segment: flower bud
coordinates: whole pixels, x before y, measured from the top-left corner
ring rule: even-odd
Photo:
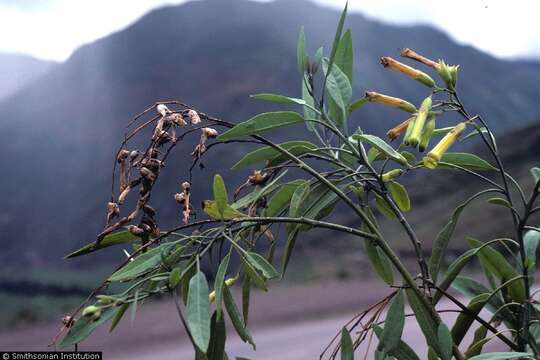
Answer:
[[[195,125],[200,123],[201,121],[200,117],[196,111],[191,109],[190,109],[187,114],[190,120],[191,124]]]
[[[439,142],[427,155],[423,160],[424,165],[426,168],[435,169],[444,154],[450,147],[459,137],[466,127],[466,123],[462,122],[457,125],[442,138]]]
[[[457,79],[457,72],[460,65],[455,65],[451,66],[447,65],[443,60],[440,60],[436,68],[439,75],[445,83],[448,89],[455,90]]]
[[[401,169],[394,169],[384,173],[381,177],[383,182],[388,182],[399,176],[400,176],[405,172]]]
[[[430,110],[432,105],[432,100],[431,96],[425,99],[422,103],[419,111],[410,134],[410,138],[408,140],[410,146],[415,147],[419,144],[422,134],[425,123]]]
[[[411,117],[409,118],[388,131],[386,135],[390,141],[392,141],[399,137],[400,134],[406,130],[409,124],[415,117]]]
[[[419,151],[423,153],[428,146],[434,130],[435,129],[436,121],[435,123],[436,116],[432,113],[428,114],[428,119],[423,131],[421,139],[419,145]]]
[[[231,287],[236,282],[237,278],[236,277],[234,278],[230,278],[225,280],[225,282],[224,282],[227,287]],[[215,290],[209,293],[209,302],[211,303],[215,301],[216,295]]]
[[[116,299],[114,297],[106,295],[97,295],[96,297],[97,301],[101,304],[106,305],[113,303]]]
[[[400,62],[390,57],[382,57],[380,61],[383,66],[402,73],[423,84],[429,87],[435,87],[435,82],[431,77],[425,73]]]
[[[367,100],[371,102],[381,103],[382,104],[400,109],[408,112],[413,113],[417,111],[416,107],[412,104],[402,99],[381,94],[374,92],[367,92],[366,95]]]
[[[98,307],[94,305],[90,305],[92,306],[88,306],[83,310],[82,315],[84,317],[90,318],[93,321],[95,321],[99,319],[101,315],[101,308]]]
[[[160,115],[165,116],[171,113],[171,112],[165,104],[158,104],[156,108],[157,111]]]
[[[417,61],[435,69],[436,69],[438,65],[437,62],[436,62],[421,55],[408,48],[405,48],[401,50],[401,56],[404,57]]]

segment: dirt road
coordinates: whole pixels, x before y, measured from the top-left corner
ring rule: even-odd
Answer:
[[[372,282],[345,282],[336,284],[321,284],[295,287],[275,286],[271,288],[269,293],[255,292],[253,296],[249,322],[251,331],[257,344],[256,353],[247,345],[240,341],[232,329],[228,331],[228,353],[233,360],[235,355],[258,360],[278,359],[283,360],[318,359],[321,352],[333,337],[352,316],[389,293],[389,289]],[[172,301],[163,301],[157,303],[146,304],[140,308],[133,323],[128,313],[119,327],[113,334],[108,334],[105,328],[97,330],[87,341],[80,345],[79,350],[98,350],[104,352],[104,359],[133,360],[151,359],[155,360],[192,359],[193,355],[190,344],[181,327]],[[27,328],[15,329],[0,334],[0,350],[6,351],[19,350],[44,350],[58,329],[58,323],[44,323]],[[405,338],[423,359],[424,355],[419,349],[426,348],[417,326],[411,320],[406,323]],[[456,313],[444,313],[445,318],[450,319],[455,318]],[[440,308],[454,308],[451,304],[443,303]],[[358,354],[363,354],[364,348]]]

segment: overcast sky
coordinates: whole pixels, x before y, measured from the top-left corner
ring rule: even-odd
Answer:
[[[459,42],[472,45],[500,57],[540,57],[540,26],[538,26],[538,17],[540,13],[540,2],[535,0],[459,0],[445,1],[423,0],[349,0],[351,11],[360,11],[372,17],[394,23],[421,23],[433,25],[449,33]],[[79,46],[125,27],[153,8],[164,5],[181,3],[186,0],[0,0],[0,51],[30,54],[40,58],[63,61]],[[313,0],[337,8],[342,8],[345,0]],[[299,24],[303,20],[299,14]]]

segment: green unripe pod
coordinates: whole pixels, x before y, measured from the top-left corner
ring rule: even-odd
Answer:
[[[435,128],[436,122],[435,120],[436,118],[435,114],[431,113],[428,115],[428,119],[423,131],[421,139],[419,145],[419,150],[420,152],[424,152],[427,147],[432,136]]]
[[[101,304],[106,305],[113,303],[116,299],[113,297],[106,295],[97,295],[96,297],[97,301]]]
[[[394,169],[384,173],[381,177],[383,182],[388,182],[399,176],[400,176],[405,172],[401,169]]]
[[[101,308],[94,305],[90,305],[92,306],[88,306],[83,310],[82,315],[84,317],[90,318],[93,322],[94,321],[98,320],[101,316]]]
[[[414,126],[411,131],[409,142],[410,146],[417,147],[420,142],[426,120],[432,105],[432,100],[431,96],[425,99],[422,103],[415,121]]]

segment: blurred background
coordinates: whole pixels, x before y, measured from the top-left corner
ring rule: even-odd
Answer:
[[[44,349],[59,328],[61,315],[68,313],[123,257],[121,246],[80,258],[65,261],[62,256],[93,240],[104,226],[113,158],[130,118],[157,101],[178,99],[216,117],[235,122],[243,121],[259,112],[279,108],[250,99],[252,93],[269,92],[298,97],[301,91],[296,68],[296,41],[301,25],[305,28],[308,50],[311,54],[323,44],[328,54],[343,0],[278,0],[274,1],[218,0],[182,1],[140,0],[126,1],[0,0],[0,215],[0,349]],[[536,20],[540,4],[524,0],[508,2],[484,0],[447,2],[382,0],[373,2],[351,0],[346,28],[352,28],[355,59],[353,97],[360,98],[367,89],[394,95],[418,104],[426,94],[425,88],[381,67],[380,56],[398,57],[400,48],[409,47],[430,58],[461,65],[458,87],[471,112],[482,114],[494,129],[509,170],[528,189],[533,185],[527,169],[540,163],[540,101],[540,32]],[[371,269],[357,240],[310,232],[298,241],[298,248],[284,284],[277,285],[269,294],[256,294],[253,311],[255,325],[278,324],[283,320],[314,321],[322,317],[330,318],[325,334],[308,332],[324,328],[321,322],[295,329],[285,328],[273,335],[293,338],[301,333],[315,343],[331,338],[348,316],[386,292],[373,284]],[[147,358],[143,350],[133,350],[138,344],[148,351],[159,347],[167,358],[179,358],[175,346],[186,342],[169,303],[148,304],[149,310],[119,330],[112,340],[98,333],[86,348],[106,349],[114,359],[124,357],[118,349],[132,349],[131,357]],[[416,176],[423,186],[410,188],[414,211],[409,215],[426,247],[451,215],[452,208],[483,186],[470,178],[445,172],[424,172]],[[479,202],[469,208],[452,240],[448,261],[465,248],[464,234],[486,240],[509,233],[504,210]],[[180,212],[172,196],[187,177],[194,141],[179,147],[160,181],[159,191],[152,200],[159,205],[162,228],[180,221]],[[205,169],[195,171],[196,204],[205,199],[214,173],[224,173],[248,148],[241,146],[207,154]],[[367,105],[352,116],[350,130],[359,126],[382,137],[387,130],[404,119],[403,113]],[[400,228],[381,219],[385,232],[403,257],[412,257]],[[243,183],[249,172],[227,174],[227,183],[235,187]],[[302,132],[279,131],[271,135],[278,143]],[[479,142],[461,145],[489,159]],[[340,210],[338,221],[355,224],[349,213]],[[452,115],[443,118],[439,126],[457,121]],[[290,352],[291,358],[310,358],[305,353]],[[257,315],[257,308],[269,310],[267,314]]]

